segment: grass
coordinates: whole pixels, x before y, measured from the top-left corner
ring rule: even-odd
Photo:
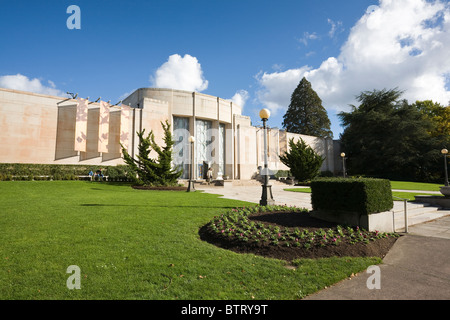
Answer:
[[[417,192],[403,192],[393,191],[392,194],[395,197],[403,199],[407,199],[409,201],[414,201],[416,195],[427,195],[438,196],[441,194],[436,194]],[[400,201],[402,200],[398,199],[395,198],[392,200],[396,201]]]
[[[391,181],[391,186],[393,190],[414,190],[414,192],[392,191],[393,196],[397,197],[411,201],[415,200],[415,195],[437,195],[432,193],[427,193],[427,191],[439,191],[442,185],[438,184],[426,183],[411,182],[397,181]],[[284,191],[300,192],[307,193],[311,193],[311,188],[288,188]],[[399,201],[399,199],[394,199],[395,201]],[[420,190],[422,192],[416,192]]]
[[[199,239],[198,229],[214,217],[228,209],[251,204],[235,200],[221,199],[217,195],[169,191],[147,191],[135,190],[126,185],[72,181],[0,181],[0,224],[2,228],[0,235],[0,299],[6,300],[31,299],[127,299],[170,300],[174,299],[191,300],[299,299],[332,284],[381,262],[380,258],[334,258],[315,260],[303,259],[294,263],[295,269],[288,269],[285,261],[266,258],[249,254],[239,254],[213,246]],[[81,290],[69,290],[65,283],[71,275],[65,272],[70,265],[77,265],[81,271]]]
[[[415,182],[395,181],[391,181],[391,185],[392,189],[403,190],[410,190],[431,191],[440,191],[440,186],[444,185],[443,184],[423,183]]]

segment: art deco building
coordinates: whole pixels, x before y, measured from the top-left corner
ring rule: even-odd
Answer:
[[[183,178],[188,178],[189,166],[193,162],[194,178],[199,179],[206,177],[206,169],[212,167],[214,177],[221,175],[230,179],[251,180],[258,172],[258,167],[263,166],[263,128],[253,126],[249,117],[242,115],[241,107],[230,101],[200,93],[169,89],[143,88],[136,90],[119,105],[113,106],[103,101],[93,102],[87,100],[66,98],[0,88],[0,163],[90,164],[114,165],[123,163],[120,144],[123,144],[131,155],[137,155],[138,138],[136,132],[145,129],[147,133],[153,131],[158,144],[163,144],[163,133],[161,122],[169,121],[175,142],[173,164],[185,168]],[[276,128],[267,130],[267,144],[269,168],[273,171],[289,169],[279,161],[279,156],[287,151],[289,138],[303,139],[325,158],[321,171],[340,171],[338,143],[332,140],[290,133]],[[196,139],[192,144],[189,139],[192,136]]]

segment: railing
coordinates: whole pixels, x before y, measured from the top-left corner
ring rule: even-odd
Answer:
[[[402,198],[394,196],[391,197],[404,201],[404,213],[405,229],[405,233],[408,233],[408,225],[407,208],[407,203],[409,199]],[[395,231],[395,212],[393,217],[394,221],[394,233]]]

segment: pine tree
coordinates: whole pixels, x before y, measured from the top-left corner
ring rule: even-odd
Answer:
[[[286,113],[283,117],[283,127],[289,132],[326,138],[332,138],[333,134],[330,128],[331,123],[325,109],[322,105],[322,101],[316,92],[312,88],[311,83],[304,77],[292,94],[291,101]]]
[[[183,170],[173,169],[172,166],[172,148],[174,143],[167,119],[165,123],[161,122],[164,132],[164,138],[165,146],[162,148],[156,144],[153,130],[145,137],[145,129],[137,133],[139,140],[137,159],[134,159],[122,145],[123,158],[129,169],[130,177],[136,185],[173,186],[177,184],[177,180],[182,174]],[[150,158],[150,154],[153,149],[158,155],[157,159]]]
[[[293,138],[289,140],[289,144],[290,150],[283,155],[279,157],[281,162],[290,168],[290,171],[295,178],[300,181],[307,181],[312,179],[316,177],[319,173],[320,168],[324,160],[320,155],[319,155],[308,145],[301,138],[295,143]]]

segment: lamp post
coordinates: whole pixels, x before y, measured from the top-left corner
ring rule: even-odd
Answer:
[[[192,179],[193,175],[194,157],[194,146],[195,138],[194,136],[190,136],[189,139],[188,139],[191,145],[191,163],[189,171],[189,182],[187,192],[191,192],[195,191],[194,183]]]
[[[448,150],[446,149],[442,149],[441,152],[444,156],[444,161],[445,177],[445,186],[448,187],[449,185],[448,177],[447,162],[447,158]]]
[[[343,163],[343,177],[346,178],[346,169],[345,162],[346,156],[345,158],[346,154],[344,153],[339,154],[341,155]]]
[[[270,116],[270,111],[267,109],[262,109],[259,114],[263,122],[264,146],[264,170],[263,168],[264,181],[262,187],[262,193],[260,203],[261,206],[273,205],[275,202],[272,195],[271,185],[268,184],[269,180],[268,164],[267,153],[267,139],[266,122]]]

